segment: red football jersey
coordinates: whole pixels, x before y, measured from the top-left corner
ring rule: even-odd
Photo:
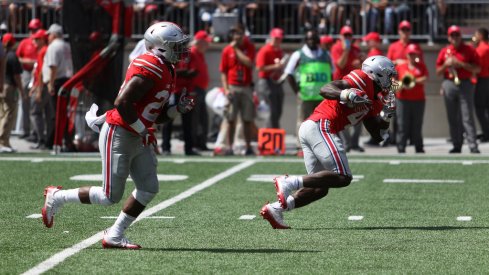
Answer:
[[[156,119],[162,111],[163,107],[167,102],[171,94],[175,92],[175,78],[167,64],[165,64],[159,57],[147,51],[145,54],[139,56],[131,62],[128,68],[124,82],[121,87],[120,92],[126,83],[134,76],[141,76],[153,80],[154,85],[150,91],[146,93],[142,99],[134,104],[134,108],[138,115],[139,119],[143,122],[146,127],[151,127]],[[116,108],[108,111],[106,117],[106,121],[111,124],[119,125],[133,132],[134,131],[122,118]],[[174,71],[173,65],[171,65],[173,70]]]
[[[372,105],[359,104],[352,108],[351,108],[337,100],[325,99],[316,107],[312,115],[308,119],[315,121],[319,121],[321,119],[326,119],[330,121],[330,133],[337,133],[343,130],[347,125],[356,125],[365,118],[376,116],[381,112],[383,105],[380,99],[375,100],[374,94],[375,96],[374,82],[361,70],[357,69],[352,71],[342,79],[347,81],[351,88],[356,88],[364,91],[373,103]]]

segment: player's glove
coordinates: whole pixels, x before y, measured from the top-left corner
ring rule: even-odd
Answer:
[[[152,145],[156,147],[157,145],[157,140],[155,134],[155,129],[153,128],[148,128],[141,132],[140,134],[142,138],[143,145],[146,146]]]
[[[195,104],[195,103],[194,99],[190,96],[187,95],[187,90],[185,89],[183,89],[178,103],[177,106],[177,111],[180,113],[185,114],[189,112],[194,108]]]
[[[360,104],[371,104],[372,102],[367,96],[365,92],[361,90],[353,88],[349,88],[351,89],[346,89],[341,91],[340,96],[340,101],[344,103],[355,105]]]
[[[391,118],[395,116],[396,111],[396,107],[393,105],[394,106],[390,106],[384,105],[382,111],[380,112],[380,116],[384,121],[389,122],[390,122]]]

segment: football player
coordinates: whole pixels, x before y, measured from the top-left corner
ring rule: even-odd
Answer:
[[[385,137],[390,121],[395,112],[394,97],[394,92],[398,85],[395,79],[397,75],[393,62],[384,56],[373,56],[366,59],[362,65],[362,69],[353,70],[342,79],[334,81],[322,87],[320,93],[324,99],[309,118],[303,122],[299,130],[299,138],[304,154],[304,161],[308,175],[300,176],[282,176],[275,178],[275,185],[278,201],[273,203],[268,203],[262,207],[260,213],[263,218],[268,220],[272,227],[276,229],[285,229],[289,228],[283,220],[283,211],[288,211],[305,206],[327,195],[330,188],[339,188],[348,186],[352,180],[352,176],[344,148],[338,133],[346,127],[362,122],[375,141],[382,141]]]
[[[65,203],[75,203],[111,205],[120,201],[123,195],[127,178],[130,174],[135,184],[135,189],[127,199],[114,225],[105,231],[102,243],[103,248],[139,249],[141,246],[130,241],[124,236],[124,232],[143,210],[159,191],[159,184],[156,171],[156,158],[153,146],[157,146],[152,125],[174,117],[179,113],[189,112],[193,106],[193,100],[185,95],[181,96],[176,105],[168,107],[168,99],[174,91],[175,77],[174,65],[188,52],[187,45],[190,38],[183,33],[180,27],[170,22],[160,22],[149,27],[144,36],[147,51],[133,60],[129,65],[126,76],[115,101],[115,108],[106,112],[103,116],[100,132],[99,145],[102,160],[103,186],[89,186],[61,191],[61,187],[49,186],[44,189],[45,203],[42,209],[43,222],[49,228],[53,226],[54,216]]]

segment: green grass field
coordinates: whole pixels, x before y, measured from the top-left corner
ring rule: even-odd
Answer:
[[[162,181],[159,194],[146,209],[150,209],[206,181],[210,185],[134,224],[126,233],[130,239],[141,244],[144,249],[137,251],[103,250],[99,241],[60,260],[52,255],[66,255],[67,249],[88,239],[111,225],[115,220],[100,217],[118,216],[122,203],[109,207],[89,205],[66,205],[56,217],[54,228],[46,229],[39,218],[26,218],[33,214],[39,214],[43,203],[43,190],[46,185],[62,185],[65,189],[88,185],[101,185],[98,181],[72,181],[71,176],[89,174],[99,174],[101,170],[98,157],[54,157],[46,155],[19,155],[15,158],[0,157],[1,212],[4,216],[0,221],[0,259],[3,274],[19,274],[36,267],[43,267],[49,273],[74,274],[124,274],[213,273],[252,274],[292,273],[297,274],[325,273],[410,274],[428,273],[447,274],[477,274],[489,272],[489,175],[488,171],[489,157],[456,158],[448,157],[350,157],[350,168],[359,180],[345,188],[331,190],[327,197],[308,206],[285,214],[285,219],[292,230],[273,230],[269,224],[258,215],[264,202],[276,200],[273,182],[247,181],[253,175],[303,174],[305,170],[303,163],[297,158],[278,158],[160,159],[158,174],[187,175],[188,179],[177,181]],[[385,183],[384,179],[430,179],[459,181],[448,183]],[[127,182],[125,198],[133,190],[133,182]],[[239,220],[241,215],[257,215],[253,220]],[[471,216],[471,221],[457,221],[459,216]],[[363,220],[349,221],[349,216],[363,216]],[[162,216],[175,218],[153,218]]]

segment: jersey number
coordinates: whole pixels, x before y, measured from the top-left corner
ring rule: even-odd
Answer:
[[[155,98],[159,101],[155,101],[148,104],[147,105],[144,109],[142,116],[146,120],[154,122],[158,116],[159,115],[159,111],[162,107],[167,101],[170,95],[169,91],[164,90],[159,92],[155,95]]]

